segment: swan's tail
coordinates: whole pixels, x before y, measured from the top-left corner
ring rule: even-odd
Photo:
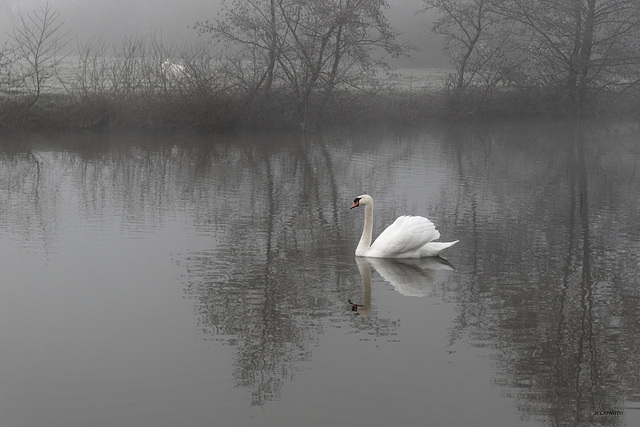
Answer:
[[[449,242],[431,242],[424,246],[422,251],[421,257],[434,257],[440,255],[453,246],[459,242],[459,240]]]

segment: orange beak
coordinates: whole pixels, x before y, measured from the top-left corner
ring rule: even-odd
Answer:
[[[352,209],[359,206],[359,201],[356,200],[354,204],[349,208]]]

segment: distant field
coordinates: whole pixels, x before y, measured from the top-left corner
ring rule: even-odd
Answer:
[[[453,72],[453,70],[440,68],[395,68],[388,72],[380,70],[377,75],[378,81],[388,87],[399,90],[412,92],[437,89],[442,87],[447,75]],[[59,68],[59,76],[62,82],[57,79],[52,77],[45,82],[44,91],[49,93],[69,90],[73,90],[78,82],[79,60],[77,56],[71,56],[64,59]],[[8,91],[14,91],[10,88],[3,88]],[[101,78],[108,78],[105,74]],[[160,69],[158,69],[158,75],[160,75]]]
[[[418,91],[435,89],[442,87],[447,75],[453,72],[453,70],[436,68],[397,68],[388,73],[379,75],[379,80],[384,83],[389,85],[394,88],[411,91]]]

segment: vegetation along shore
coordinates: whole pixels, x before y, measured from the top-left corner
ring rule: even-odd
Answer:
[[[336,1],[271,0],[258,2],[239,0],[227,2],[218,18],[193,23],[201,44],[179,48],[166,46],[156,34],[123,35],[117,43],[96,39],[74,43],[74,35],[65,31],[64,18],[47,4],[21,17],[0,51],[0,129],[48,128],[73,129],[128,128],[162,128],[224,129],[240,127],[309,129],[326,124],[356,124],[386,121],[392,123],[418,123],[429,119],[515,115],[554,115],[583,116],[637,115],[640,105],[640,3],[617,0],[581,0],[570,2],[535,0],[425,0],[417,13],[432,16],[432,32],[443,40],[443,50],[450,60],[451,71],[429,85],[407,87],[387,84],[385,77],[395,72],[387,63],[420,47],[399,42],[400,34],[385,18],[386,0]]]

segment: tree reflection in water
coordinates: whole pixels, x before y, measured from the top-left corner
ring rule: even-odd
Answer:
[[[503,138],[485,139],[486,134],[460,134],[458,130],[449,135],[450,139],[467,142],[450,146],[458,162],[461,185],[453,191],[443,190],[443,206],[457,206],[454,219],[475,248],[459,268],[468,271],[457,291],[460,313],[452,339],[461,339],[466,335],[478,345],[494,347],[498,373],[495,382],[519,400],[523,418],[546,419],[553,425],[619,425],[624,417],[599,415],[600,411],[623,411],[634,403],[639,392],[640,309],[638,272],[640,243],[637,235],[638,209],[638,147],[628,137],[635,130],[624,125],[595,128],[579,123],[563,123],[544,129],[532,129],[531,133],[509,140],[510,130],[505,126]],[[506,143],[518,145],[517,155],[505,158],[501,151]],[[471,177],[482,177],[480,182],[473,182]]]
[[[349,215],[348,206],[354,194],[375,193],[377,199],[399,201],[396,213],[392,205],[377,212],[375,230],[380,230],[401,212],[425,212],[438,220],[438,228],[462,239],[447,257],[456,267],[455,280],[440,283],[428,290],[456,303],[457,316],[450,339],[492,349],[497,371],[494,380],[506,396],[515,398],[524,419],[538,419],[553,425],[621,425],[625,417],[598,415],[600,411],[629,411],[640,402],[640,272],[640,192],[638,126],[627,123],[570,123],[547,120],[535,123],[497,123],[357,134],[234,136],[215,138],[188,135],[180,137],[85,135],[42,138],[2,147],[0,188],[3,235],[29,245],[42,244],[48,254],[56,252],[57,234],[71,208],[76,227],[113,229],[112,219],[128,236],[159,231],[172,222],[184,221],[192,231],[210,239],[210,247],[175,256],[186,270],[182,283],[186,298],[194,300],[199,324],[208,338],[224,341],[236,349],[234,380],[251,391],[254,406],[279,398],[282,387],[309,360],[321,334],[330,326],[373,337],[401,337],[398,321],[378,315],[374,298],[367,317],[355,316],[347,311],[349,298],[365,306],[367,299],[353,253],[361,228],[361,219]],[[383,276],[386,268],[373,266]]]
[[[292,140],[288,136],[276,144],[273,140],[237,146],[211,157],[207,174],[212,183],[192,200],[199,216],[217,225],[215,249],[188,254],[186,295],[195,300],[200,324],[206,334],[236,348],[234,379],[237,385],[251,389],[251,405],[262,405],[267,401],[279,399],[284,380],[293,380],[296,371],[308,360],[330,317],[337,328],[345,319],[346,295],[354,284],[354,264],[343,261],[346,257],[340,211],[344,209],[337,178],[347,161],[340,150],[330,150],[322,140]],[[361,321],[352,320],[356,327],[377,336],[393,335],[396,324],[374,314],[372,319]],[[348,259],[353,259],[352,248],[348,248]]]

